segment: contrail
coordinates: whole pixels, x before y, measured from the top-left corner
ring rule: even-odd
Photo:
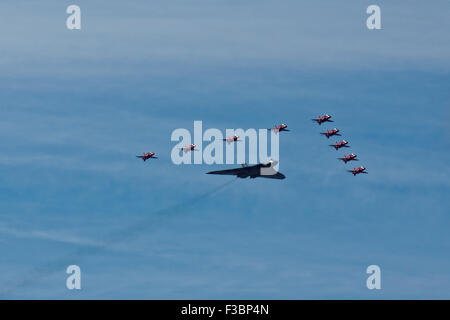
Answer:
[[[28,231],[16,230],[18,229],[4,227],[0,227],[0,233],[10,235],[14,237],[32,239],[38,239],[49,240],[62,243],[66,243],[78,245],[91,246],[101,246],[103,243],[88,240],[78,237],[70,235],[54,233],[50,232],[36,230]]]
[[[118,243],[124,240],[136,235],[150,226],[144,222],[149,222],[150,220],[154,220],[154,218],[160,218],[169,216],[169,215],[177,212],[176,209],[182,209],[191,205],[192,205],[201,200],[207,199],[213,195],[226,187],[230,184],[234,182],[238,178],[236,178],[220,185],[209,191],[179,203],[157,211],[153,213],[153,215],[147,219],[144,219],[126,228],[120,229],[113,234],[111,236],[108,240],[104,241],[105,244]]]
[[[76,259],[78,263],[82,259],[106,249],[113,244],[116,244],[134,237],[155,224],[148,224],[156,218],[160,219],[168,216],[176,212],[176,209],[183,209],[200,201],[210,197],[238,179],[236,178],[220,185],[204,193],[189,199],[165,208],[156,211],[151,216],[129,226],[125,228],[119,229],[111,233],[102,241],[96,242],[96,246],[83,247],[75,251],[72,255],[60,258],[38,267],[28,273],[26,278],[19,281],[8,289],[0,289],[0,298],[6,298],[19,289],[27,286],[37,281],[47,278],[53,274],[62,271]]]

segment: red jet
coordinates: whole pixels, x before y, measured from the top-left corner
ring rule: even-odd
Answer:
[[[318,117],[317,119],[312,119],[312,121],[314,121],[318,123],[320,125],[324,122],[332,122],[334,121],[330,120],[332,116],[331,116],[327,114],[326,115],[322,116],[323,117],[319,116]]]
[[[345,162],[343,163],[346,163],[350,161],[358,161],[360,160],[356,159],[357,155],[352,153],[353,154],[348,155],[347,157],[345,154],[343,158],[336,158],[343,161]]]
[[[242,141],[237,139],[240,137],[238,135],[234,135],[229,137],[228,136],[225,140],[224,138],[223,141],[227,141],[228,145],[229,144],[236,141]]]
[[[328,130],[325,132],[319,134],[325,135],[327,138],[331,138],[330,137],[335,135],[338,136],[342,136],[339,133],[339,129],[333,128],[335,129],[330,130],[330,131]]]
[[[190,151],[198,151],[198,149],[195,149],[196,145],[194,144],[190,144],[190,145],[182,147],[183,148],[178,148],[184,151],[186,153]]]
[[[358,174],[362,173],[367,174],[369,173],[365,171],[366,169],[366,168],[362,166],[358,168],[354,168],[353,170],[347,170],[347,171],[352,173],[355,177]]]
[[[286,130],[287,126],[286,124],[282,124],[278,126],[274,125],[274,127],[272,128],[267,129],[270,130],[274,130],[275,134],[276,133],[283,131],[291,131],[287,129]]]
[[[137,158],[141,158],[144,162],[148,159],[154,158],[152,159],[156,159],[159,158],[155,156],[155,153],[151,152],[147,152],[149,153],[143,153],[143,155],[141,156],[136,156]]]
[[[336,144],[328,145],[333,147],[337,150],[343,147],[351,147],[348,144],[348,142],[344,140],[343,140],[339,142],[335,142],[335,143]]]

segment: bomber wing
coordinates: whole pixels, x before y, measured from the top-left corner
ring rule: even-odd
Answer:
[[[283,173],[278,172],[272,175],[259,175],[258,177],[274,179],[285,179],[285,175],[281,174]]]
[[[215,171],[207,172],[207,174],[211,174],[226,175],[237,175],[245,171],[243,168],[234,168],[236,169],[231,169]]]

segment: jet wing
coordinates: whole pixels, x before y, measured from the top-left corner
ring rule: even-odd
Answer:
[[[237,175],[244,171],[243,168],[234,168],[236,169],[231,169],[215,171],[207,172],[207,174],[211,174],[226,175]]]
[[[262,175],[258,176],[258,177],[274,179],[285,179],[285,175],[281,174],[283,173],[277,172],[276,174],[270,175]]]
[[[252,166],[248,166],[241,168],[236,168],[232,169],[215,171],[207,172],[207,174],[228,175],[235,175],[240,178],[244,178],[251,177],[251,178],[262,177],[273,179],[283,179],[286,177],[272,168],[273,163],[278,163],[274,161],[266,164],[259,164]]]

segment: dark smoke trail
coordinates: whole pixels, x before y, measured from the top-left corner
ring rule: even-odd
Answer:
[[[205,200],[234,182],[237,178],[226,182],[204,193],[192,198],[154,212],[151,216],[140,221],[125,228],[119,229],[110,233],[99,246],[83,247],[75,251],[72,255],[55,260],[34,269],[27,273],[27,278],[20,281],[8,289],[0,288],[0,298],[6,298],[18,289],[23,288],[37,281],[50,277],[53,273],[64,271],[67,266],[73,263],[74,259],[79,262],[82,259],[106,249],[110,246],[130,239],[138,235],[143,231],[148,229],[155,224],[148,225],[151,220],[155,222],[169,216],[175,214],[177,209],[182,209],[190,206],[202,200]]]

